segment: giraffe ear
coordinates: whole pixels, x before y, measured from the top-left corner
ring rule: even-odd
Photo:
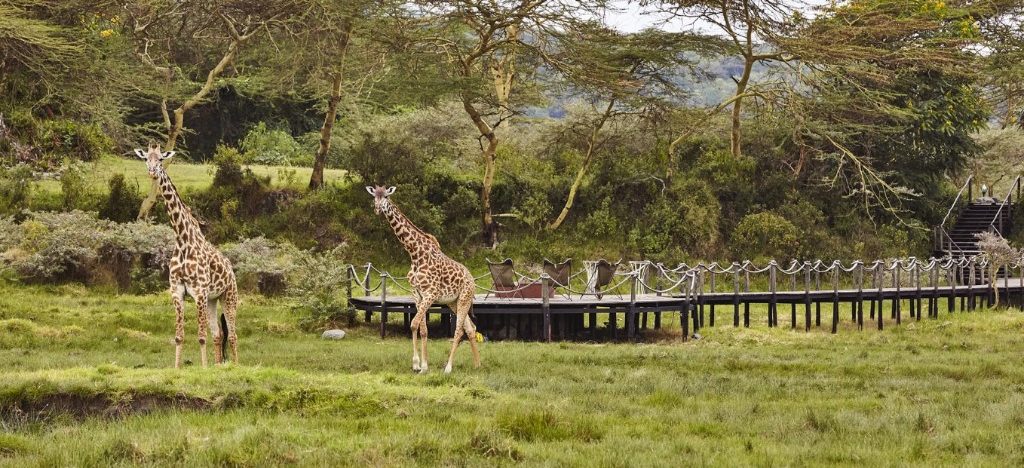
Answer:
[[[135,149],[134,151],[138,158],[139,157],[141,159],[146,159],[147,157],[145,153],[142,149]]]
[[[371,195],[375,195],[375,191],[373,187],[369,186],[366,186],[365,188],[367,192]]]
[[[174,151],[168,151],[161,154],[161,160],[164,160],[169,159],[175,155],[177,153]]]
[[[390,196],[391,195],[396,191],[396,187],[395,186],[391,186],[385,191],[386,196]]]

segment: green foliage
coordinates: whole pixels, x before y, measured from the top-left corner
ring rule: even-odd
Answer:
[[[123,174],[114,174],[109,180],[107,197],[101,204],[99,211],[100,218],[122,223],[135,220],[140,205],[143,198],[139,191],[138,185],[129,183]]]
[[[251,129],[241,141],[239,145],[243,160],[247,163],[271,165],[302,165],[307,166],[312,165],[313,157],[312,151],[309,147],[305,147],[293,138],[289,132],[282,130],[268,127],[265,122],[260,122]]]
[[[80,162],[74,161],[68,161],[62,170],[60,176],[60,180],[63,206],[65,210],[84,209],[88,209],[91,202],[94,197],[89,184],[85,176],[85,168]]]
[[[58,160],[62,158],[69,158],[82,161],[95,161],[102,155],[111,153],[113,149],[113,142],[98,125],[62,119],[55,120],[43,120],[40,124],[39,147],[43,152],[51,155]]]
[[[12,167],[0,166],[0,215],[6,215],[17,214],[26,209],[31,198],[33,187],[33,176],[31,168],[26,164],[21,163]]]
[[[276,242],[263,237],[258,237],[243,240],[235,244],[225,246],[222,251],[231,261],[240,287],[244,290],[255,290],[261,276],[271,275],[283,278],[285,285],[308,253],[300,250],[290,243],[284,242]]]
[[[318,255],[301,256],[298,265],[298,272],[289,284],[289,294],[293,299],[295,308],[305,313],[300,325],[306,328],[321,327],[328,323],[343,322],[350,324],[355,320],[355,310],[347,304],[346,287],[348,280],[347,246],[342,245]]]
[[[798,253],[800,232],[791,222],[779,215],[769,212],[764,212],[747,215],[743,218],[732,233],[732,244],[740,258],[745,259],[758,260],[766,258],[772,258],[782,263],[797,257]]]

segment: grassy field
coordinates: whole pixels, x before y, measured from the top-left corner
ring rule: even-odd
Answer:
[[[460,350],[452,376],[440,374],[449,343],[435,334],[430,346],[431,374],[411,375],[408,338],[378,339],[375,327],[354,327],[343,341],[327,342],[296,328],[297,318],[283,301],[244,296],[239,320],[242,365],[171,370],[173,313],[167,296],[112,296],[76,286],[38,288],[0,284],[0,465],[16,466],[169,464],[178,465],[462,465],[505,464],[603,466],[646,465],[1024,465],[1024,371],[1021,366],[1024,317],[1019,311],[981,311],[862,332],[846,326],[837,334],[767,329],[761,316],[752,329],[705,328],[701,340],[682,343],[670,331],[644,344],[618,344],[486,342],[482,346],[483,368],[471,369],[468,346]],[[189,305],[186,358],[197,362],[194,309]]]
[[[106,157],[94,163],[86,163],[87,178],[95,189],[106,189],[108,180],[115,174],[124,174],[129,182],[135,181],[143,189],[148,189],[150,182],[144,161],[134,157],[122,158]],[[194,164],[176,161],[167,165],[167,171],[178,188],[182,190],[205,189],[211,184],[215,170],[213,164]],[[271,184],[275,186],[291,185],[297,188],[305,187],[308,183],[312,169],[307,167],[296,167],[247,165],[257,175],[271,178]],[[39,183],[39,187],[43,192],[60,193],[60,182],[55,180],[44,180]],[[346,171],[336,169],[325,169],[324,175],[325,181],[330,182],[341,180]],[[289,183],[282,180],[283,170],[295,172],[294,179]]]

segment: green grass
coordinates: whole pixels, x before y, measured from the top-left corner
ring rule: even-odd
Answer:
[[[0,284],[0,465],[20,466],[165,464],[186,465],[478,465],[505,464],[599,466],[646,465],[1019,465],[1024,463],[1024,369],[1020,365],[1024,316],[1018,310],[943,314],[939,318],[858,331],[846,323],[835,336],[824,327],[807,333],[785,329],[787,313],[779,313],[784,327],[767,330],[759,307],[751,329],[731,328],[731,312],[719,311],[719,327],[702,329],[703,340],[681,343],[671,329],[645,344],[619,344],[486,342],[482,346],[483,368],[471,369],[468,347],[460,348],[454,375],[440,374],[449,343],[435,334],[430,343],[431,374],[411,375],[409,338],[378,339],[376,326],[356,326],[343,341],[326,342],[293,326],[297,321],[285,302],[245,296],[239,314],[242,366],[171,369],[173,315],[167,295],[113,296],[74,286],[38,288]],[[185,358],[197,361],[194,309],[189,305]]]
[[[114,174],[123,174],[130,183],[134,181],[140,188],[148,189],[150,181],[145,162],[135,157],[127,158],[105,157],[94,163],[86,163],[87,177],[92,188],[106,190],[107,183]],[[177,161],[167,165],[167,171],[178,188],[182,190],[205,189],[212,183],[215,167],[211,164],[193,164]],[[250,169],[257,175],[271,178],[271,184],[278,187],[285,185],[281,178],[281,170],[295,170],[295,177],[291,184],[292,188],[301,188],[307,186],[312,169],[307,167],[296,167],[249,165],[243,166]],[[59,194],[61,190],[59,180],[43,180],[37,185],[43,193]],[[346,171],[336,169],[325,169],[324,176],[326,183],[341,180]]]

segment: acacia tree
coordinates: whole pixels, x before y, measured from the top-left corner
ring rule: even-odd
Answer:
[[[149,67],[158,80],[157,96],[164,135],[164,148],[169,150],[174,148],[185,129],[184,120],[186,113],[207,99],[244,47],[260,35],[267,33],[273,24],[289,14],[295,5],[285,0],[252,2],[242,0],[211,2],[183,0],[170,2],[162,0],[140,0],[122,6],[127,15],[123,31],[133,42],[138,59]],[[140,207],[138,218],[145,219],[158,199],[159,187],[154,180],[149,194]]]
[[[529,95],[523,90],[531,83],[523,78],[530,75],[548,59],[550,44],[547,39],[579,25],[580,19],[595,14],[593,7],[588,1],[534,0],[500,1],[459,0],[455,1],[423,1],[422,5],[432,29],[420,41],[432,48],[466,114],[477,129],[483,166],[480,200],[483,243],[489,247],[496,246],[498,239],[498,227],[493,211],[491,194],[498,169],[499,128],[518,112],[519,107]]]
[[[731,105],[730,149],[734,157],[740,157],[742,153],[742,105],[746,99],[760,94],[752,90],[752,73],[756,65],[771,62],[787,62],[793,57],[777,47],[779,39],[787,35],[794,22],[803,21],[792,0],[643,0],[641,5],[656,5],[660,11],[670,14],[674,19],[687,22],[690,27],[698,31],[703,25],[710,25],[709,40],[725,39],[723,55],[737,57],[743,62],[739,76],[729,76],[735,83],[735,90],[732,97],[711,109],[710,115]],[[674,141],[670,149],[674,148],[690,131]]]
[[[334,127],[339,117],[339,110],[347,103],[352,110],[356,109],[359,100],[371,94],[375,84],[389,72],[392,64],[388,60],[391,42],[405,13],[399,2],[364,0],[341,2],[318,0],[305,0],[298,11],[294,12],[282,26],[283,33],[272,43],[264,44],[259,56],[270,58],[262,60],[263,81],[277,92],[288,93],[295,92],[325,101],[324,116],[310,180],[308,186],[312,191],[324,186],[323,174],[331,147]]]
[[[582,161],[569,188],[565,203],[557,216],[547,226],[548,231],[558,229],[568,216],[583,182],[594,160],[612,135],[605,131],[606,127],[616,121],[633,126],[645,117],[656,117],[664,114],[667,108],[680,104],[684,94],[674,80],[686,73],[693,64],[687,58],[686,52],[702,51],[706,42],[701,37],[689,34],[667,33],[654,30],[625,35],[598,25],[569,31],[560,36],[560,50],[551,62],[562,71],[572,89],[584,94],[596,109],[589,117],[568,125],[568,130],[578,137]]]
[[[937,192],[942,177],[957,173],[964,165],[967,157],[979,150],[970,135],[986,123],[988,113],[976,88],[980,58],[971,49],[979,40],[970,2],[961,5],[922,0],[916,9],[880,0],[854,0],[845,4],[823,7],[818,16],[785,42],[785,47],[800,56],[800,63],[792,65],[796,82],[775,104],[791,130],[791,137],[784,144],[809,154],[808,160],[817,163],[805,176],[861,198],[864,213],[882,212],[902,218],[907,203],[921,193]]]

